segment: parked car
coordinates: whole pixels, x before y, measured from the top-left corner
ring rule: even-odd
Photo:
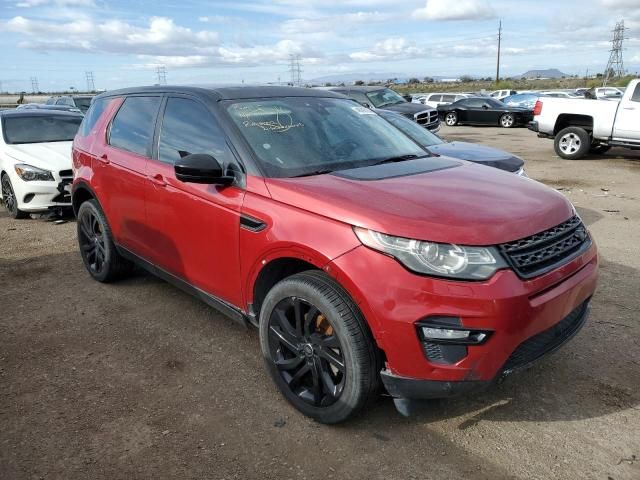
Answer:
[[[523,176],[526,176],[524,169],[524,160],[510,153],[484,145],[465,142],[447,142],[435,134],[425,129],[420,127],[410,120],[403,116],[394,112],[384,111],[378,111],[377,113],[429,152],[436,155],[456,158],[484,165],[493,167]]]
[[[82,113],[86,113],[91,103],[93,96],[83,95],[78,95],[74,96],[54,96],[49,98],[46,102],[47,105],[63,105],[80,109]]]
[[[32,213],[71,207],[70,186],[72,180],[71,161],[71,143],[84,116],[75,113],[38,109],[0,110],[0,127],[2,134],[0,141],[0,153],[1,197],[8,212],[13,218],[26,218]]]
[[[572,92],[564,91],[543,91],[545,92],[540,92],[540,96],[543,96],[559,98],[584,98],[584,95],[581,95],[573,91]]]
[[[277,86],[210,88],[159,86],[112,91],[96,97],[74,142],[73,206],[77,215],[79,250],[90,277],[105,283],[126,275],[133,261],[212,305],[239,322],[257,326],[265,365],[284,397],[303,413],[323,423],[343,422],[363,409],[382,383],[404,413],[408,399],[437,398],[478,391],[560,346],[584,325],[597,277],[597,248],[569,201],[560,193],[537,182],[494,169],[451,158],[432,156],[374,112],[330,91]]]
[[[504,89],[500,90],[496,90],[489,93],[489,96],[498,100],[502,100],[504,98],[508,96],[517,94],[518,92],[514,90],[511,90]]]
[[[536,102],[543,94],[537,93],[520,93],[518,94],[512,95],[504,98],[502,101],[505,105],[525,108],[529,110],[533,110]]]
[[[440,127],[440,121],[437,109],[430,107],[408,102],[401,96],[389,88],[376,86],[350,86],[346,87],[332,87],[327,90],[345,95],[366,107],[376,109],[383,109],[397,112],[413,120],[424,127],[432,131],[437,131]]]
[[[452,104],[439,107],[438,111],[447,126],[454,126],[460,124],[485,125],[491,125],[500,126],[504,128],[509,128],[520,125],[526,125],[533,119],[532,110],[523,107],[509,106],[500,101],[493,98],[483,97],[472,97],[457,101]]]
[[[615,87],[600,87],[598,88],[592,88],[584,92],[584,96],[589,99],[608,100],[620,100],[625,93],[620,89]]]
[[[51,105],[35,103],[30,103],[28,104],[23,104],[16,107],[18,110],[23,109],[45,109],[50,110],[65,111],[77,113],[82,113],[80,109],[74,107],[63,105]]]
[[[640,150],[640,80],[631,80],[620,102],[590,101],[568,99],[546,98],[537,102],[534,111],[535,118],[528,127],[541,137],[554,139],[554,148],[559,157],[567,159],[580,159],[588,153],[604,153],[613,146]]]
[[[442,105],[447,105],[459,100],[470,96],[466,94],[437,93],[432,93],[422,96],[413,102],[418,103],[429,106],[435,108]]]

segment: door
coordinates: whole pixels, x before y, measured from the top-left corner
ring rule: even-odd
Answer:
[[[618,108],[614,125],[613,138],[623,140],[635,142],[640,142],[640,82],[637,82],[630,97],[626,97],[622,99]]]
[[[148,164],[146,186],[146,208],[148,226],[155,231],[152,254],[150,260],[157,266],[206,292],[234,305],[241,305],[239,245],[240,213],[245,191],[237,186],[223,186],[187,183],[177,180],[173,165],[183,156],[190,154],[210,154],[227,169],[241,170],[227,143],[225,136],[214,116],[207,106],[194,98],[183,96],[172,96],[166,99],[163,113],[158,124],[156,152]]]
[[[150,157],[153,134],[161,97],[157,96],[132,96],[125,99],[108,127],[107,142],[103,151],[98,153],[97,159],[93,162],[98,196],[107,216],[112,231],[117,243],[141,256],[147,256],[150,234],[146,227],[145,202],[144,198],[147,163]]]
[[[485,109],[483,107],[485,100],[481,98],[473,98],[471,99],[467,99],[462,102],[466,109],[461,112],[461,120],[471,123],[475,124],[484,122],[484,118],[486,115]]]

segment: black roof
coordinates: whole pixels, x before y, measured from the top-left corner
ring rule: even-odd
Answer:
[[[43,116],[76,117],[83,117],[82,113],[51,109],[37,108],[39,109],[8,109],[0,110],[0,117],[28,117]]]
[[[360,86],[351,85],[347,86],[339,87],[341,86],[331,87],[328,88],[329,91],[338,90],[356,91],[366,93],[386,89],[389,88],[383,85],[375,86]]]
[[[101,98],[113,96],[118,96],[151,93],[179,93],[211,96],[218,100],[231,100],[240,99],[263,98],[296,97],[320,97],[343,98],[341,95],[325,90],[284,86],[247,86],[243,85],[223,86],[182,86],[178,85],[172,86],[161,86],[134,87],[109,91],[97,96]]]

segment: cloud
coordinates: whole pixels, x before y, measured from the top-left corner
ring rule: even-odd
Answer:
[[[15,4],[17,7],[26,8],[41,7],[45,6],[68,7],[91,7],[95,6],[94,0],[23,0]]]
[[[373,12],[362,12],[348,13],[340,15],[323,16],[307,18],[296,18],[285,21],[280,28],[285,34],[290,35],[320,33],[333,32],[339,29],[347,29],[351,30],[358,26],[368,26],[374,23],[384,22],[390,18],[390,15],[375,11]]]
[[[457,0],[453,2],[449,0],[427,0],[425,7],[417,9],[412,12],[412,17],[417,20],[441,20],[445,21],[468,20],[478,20],[494,18],[497,15],[487,0]]]

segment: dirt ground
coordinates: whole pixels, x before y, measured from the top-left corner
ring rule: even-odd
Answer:
[[[414,418],[399,417],[389,398],[381,398],[372,409],[348,424],[330,427],[317,424],[294,411],[278,393],[263,368],[256,331],[246,330],[166,283],[142,273],[126,281],[110,285],[95,283],[84,270],[76,245],[74,221],[57,225],[42,219],[15,221],[0,213],[0,479],[290,479],[363,478],[372,479],[640,479],[640,288],[640,152],[615,151],[580,161],[563,161],[554,155],[551,141],[540,139],[525,129],[454,127],[441,131],[447,139],[480,142],[510,150],[526,159],[529,176],[561,190],[574,203],[599,244],[602,261],[600,283],[588,324],[565,348],[479,397],[427,403]]]

